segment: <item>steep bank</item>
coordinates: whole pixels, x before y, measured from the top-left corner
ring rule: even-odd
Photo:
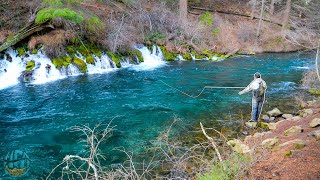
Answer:
[[[249,173],[243,178],[254,179],[319,179],[320,159],[320,118],[320,104],[318,99],[313,101],[308,101],[305,108],[293,115],[286,114],[279,117],[272,123],[265,123],[265,128],[270,128],[270,131],[250,135],[245,138],[243,142],[237,141],[234,147],[237,152],[249,155],[254,161],[249,166]]]

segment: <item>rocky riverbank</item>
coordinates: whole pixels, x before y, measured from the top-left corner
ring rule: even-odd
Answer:
[[[299,111],[295,114],[283,114],[278,110],[274,110],[270,113],[275,117],[273,122],[265,123],[260,123],[261,126],[269,130],[261,133],[259,132],[246,136],[243,141],[237,139],[229,141],[228,143],[236,152],[250,156],[254,161],[250,166],[250,171],[245,176],[245,178],[252,179],[316,179],[320,178],[320,125],[320,106],[319,99],[306,103],[304,108]]]

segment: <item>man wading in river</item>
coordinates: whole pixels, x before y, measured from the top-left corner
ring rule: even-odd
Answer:
[[[267,87],[266,82],[261,78],[261,74],[258,72],[257,71],[254,75],[254,80],[243,90],[238,93],[240,95],[241,95],[250,91],[252,91],[252,104],[251,121],[257,122],[260,116],[261,111],[265,100],[265,94]]]

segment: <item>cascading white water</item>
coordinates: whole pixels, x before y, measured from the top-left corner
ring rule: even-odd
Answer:
[[[17,51],[10,49],[5,52],[12,57],[12,62],[10,62],[5,59],[0,60],[0,89],[2,89],[15,85],[19,83],[19,78],[23,73],[26,69],[27,62],[31,61],[35,61],[35,67],[33,70],[31,84],[40,84],[49,82],[64,78],[68,76],[75,76],[83,74],[75,65],[69,63],[68,67],[64,67],[58,70],[52,62],[50,58],[45,55],[40,49],[37,54],[28,54],[28,57],[17,57]],[[137,65],[132,65],[129,61],[125,61],[121,62],[123,68],[128,67],[138,71],[151,70],[165,65],[166,63],[163,59],[163,55],[160,48],[154,45],[151,52],[147,47],[136,48],[141,52],[145,61]],[[106,54],[102,54],[101,59],[93,55],[95,61],[95,65],[87,64],[87,74],[106,73],[117,69],[115,64]],[[85,61],[83,56],[76,56],[79,58]]]
[[[112,71],[116,68],[113,68],[117,66],[115,64],[108,56],[109,55],[104,54],[100,57],[102,58],[99,58],[95,56],[93,56],[95,60],[95,64],[94,65],[90,64],[87,64],[87,73],[89,74],[104,73]]]
[[[4,60],[0,60],[0,89],[5,89],[3,88],[9,87],[15,85],[19,82],[18,79],[21,73],[25,68],[23,67],[25,66],[23,61],[18,57],[16,57],[16,53],[11,49],[10,48],[7,52],[12,58],[12,62],[9,62],[6,56]]]
[[[137,48],[142,54],[144,61],[138,65],[134,66],[131,66],[132,69],[139,71],[148,70],[152,70],[159,67],[166,65],[166,63],[164,60],[162,52],[160,48],[154,45],[152,51],[151,51],[146,47],[144,46],[140,48]]]

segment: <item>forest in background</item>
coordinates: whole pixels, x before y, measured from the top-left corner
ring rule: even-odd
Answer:
[[[136,44],[150,45],[155,44],[163,46],[168,53],[177,53],[184,54],[192,52],[204,55],[209,52],[250,54],[264,52],[286,52],[316,48],[319,40],[320,22],[320,14],[318,10],[320,6],[320,2],[313,0],[258,0],[228,1],[194,0],[190,1],[184,0],[167,0],[163,1],[149,0],[119,0],[93,1],[71,0],[26,0],[18,1],[2,0],[0,12],[0,42],[2,46],[18,32],[22,31],[25,26],[33,29],[18,40],[28,44],[29,49],[33,49],[39,44],[43,44],[47,54],[51,57],[56,57],[65,54],[68,44],[93,44],[113,52],[123,53],[131,49]],[[171,60],[168,54],[167,59]]]

